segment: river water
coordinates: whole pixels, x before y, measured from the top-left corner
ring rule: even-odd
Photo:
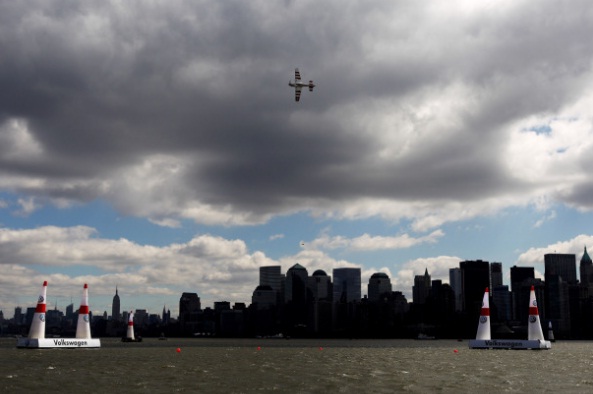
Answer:
[[[456,393],[497,392],[593,392],[593,341],[555,342],[550,350],[471,350],[467,343],[450,340],[354,340],[212,339],[171,339],[163,341],[146,337],[142,343],[123,343],[114,338],[102,339],[101,349],[16,349],[16,339],[2,338],[0,342],[0,393],[37,393],[60,392],[99,393],[113,392],[190,393],[382,393],[405,392],[420,393],[433,392]]]

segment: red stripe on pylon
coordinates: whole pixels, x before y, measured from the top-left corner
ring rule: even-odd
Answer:
[[[481,314],[479,315],[484,316],[490,316],[490,312],[489,308],[482,308],[481,310]]]
[[[529,307],[529,315],[538,315],[538,309],[539,308],[531,306],[533,307]]]
[[[79,310],[79,314],[89,314],[89,306],[85,305],[81,305]]]
[[[44,303],[42,304],[37,304],[36,308],[35,313],[45,313],[46,311],[46,304]]]

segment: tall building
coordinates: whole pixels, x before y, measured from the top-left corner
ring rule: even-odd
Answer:
[[[307,287],[312,297],[313,301],[327,300],[331,300],[332,292],[332,286],[331,279],[324,270],[317,270],[311,275],[313,276],[308,277]]]
[[[284,305],[285,281],[285,276],[281,272],[281,266],[264,266],[260,268],[260,279],[259,286],[270,287],[274,291],[276,298],[276,305]]]
[[[494,288],[499,286],[503,286],[503,278],[502,263],[498,262],[493,262],[490,264],[491,276],[491,281],[490,288]]]
[[[287,270],[285,281],[285,290],[284,295],[286,303],[291,302],[302,303],[306,303],[307,282],[308,274],[306,268],[297,263]]]
[[[260,310],[264,310],[269,309],[277,305],[277,295],[275,291],[268,285],[259,285],[254,291],[252,297],[252,304],[255,309]]]
[[[580,268],[579,266],[580,274],[580,281],[583,286],[588,288],[593,287],[593,262],[591,258],[588,254],[586,247],[584,249],[584,253],[580,261]],[[591,290],[590,293],[591,295]]]
[[[288,269],[286,273],[284,298],[285,297],[285,313],[287,329],[306,326],[307,322],[307,289],[308,273],[306,268],[297,263]]]
[[[370,302],[377,302],[384,298],[391,298],[392,289],[392,285],[390,279],[387,274],[381,272],[377,272],[370,277],[367,289],[368,289],[368,298]]]
[[[530,288],[526,288],[525,283],[531,284],[535,277],[534,267],[524,267],[514,266],[510,268],[511,286],[511,291],[512,319],[522,324],[527,313],[525,305],[527,305],[529,300],[529,292]],[[543,305],[543,298],[538,298],[540,305]]]
[[[361,268],[335,268],[333,271],[333,302],[361,302]]]
[[[426,267],[424,275],[416,275],[414,279],[413,294],[413,303],[416,304],[421,305],[426,303],[426,300],[430,294],[431,286],[431,277],[428,272]]]
[[[308,279],[307,287],[310,297],[308,316],[308,331],[315,333],[330,333],[332,326],[332,284],[331,279],[324,270],[316,270]]]
[[[163,306],[162,315],[162,322],[165,326],[166,325],[170,323],[170,310],[168,310],[166,309],[166,305]]]
[[[461,272],[460,268],[451,268],[449,271],[449,281],[450,285],[453,290],[455,299],[455,311],[459,312],[462,311],[463,304],[462,295],[462,289]]]
[[[546,302],[546,318],[552,321],[555,331],[559,337],[563,337],[570,336],[571,326],[571,309],[575,312],[579,307],[571,308],[571,303],[573,302],[578,304],[578,292],[575,299],[571,301],[570,288],[577,284],[576,271],[576,255],[572,254],[544,254],[545,270]]]
[[[197,293],[183,292],[179,302],[179,318],[181,325],[185,324],[189,322],[193,322],[197,321],[197,316],[201,309],[201,303]]]
[[[263,266],[259,268],[260,277],[259,278],[259,286],[270,286],[274,290],[278,292],[282,291],[282,282],[283,276],[281,273],[281,266]]]
[[[576,269],[576,255],[572,254],[544,254],[545,270],[545,275],[559,275],[563,281],[569,284],[577,284]]]
[[[490,281],[490,269],[488,261],[477,260],[475,261],[464,261],[460,262],[460,267],[462,279],[463,306],[463,310],[469,314],[470,316],[479,315],[484,294],[484,290],[489,287]]]
[[[495,320],[506,322],[512,319],[512,312],[511,293],[507,285],[500,285],[492,288],[492,300],[493,308],[496,312]],[[525,311],[528,308],[524,307]]]
[[[118,289],[116,285],[116,292],[113,298],[112,305],[112,312],[111,316],[114,321],[120,321],[120,312],[121,314],[120,305],[120,298],[118,294]]]
[[[23,318],[22,307],[18,306],[16,308],[15,306],[14,317],[15,318],[13,318],[16,325],[20,325],[23,324]]]

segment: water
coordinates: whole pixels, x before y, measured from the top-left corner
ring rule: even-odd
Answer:
[[[102,349],[15,349],[16,339],[2,338],[0,342],[0,393],[64,392],[103,393],[107,392],[196,393],[345,393],[442,392],[446,393],[509,392],[593,392],[593,341],[555,342],[551,350],[543,351],[513,350],[469,350],[466,342],[449,341],[377,340],[181,339],[160,340],[147,338],[141,343],[122,343],[115,339],[102,339]]]

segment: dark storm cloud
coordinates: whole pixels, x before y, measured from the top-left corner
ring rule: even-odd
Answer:
[[[580,99],[585,91],[583,84],[591,75],[591,13],[587,2],[573,2],[569,8],[551,3],[517,2],[486,10],[462,4],[387,2],[353,3],[176,1],[172,2],[100,2],[41,1],[24,4],[6,1],[0,5],[0,125],[8,142],[31,138],[40,148],[25,161],[0,151],[2,170],[16,179],[10,187],[27,193],[78,200],[106,197],[127,213],[150,216],[187,216],[195,208],[244,214],[248,223],[275,214],[363,199],[439,202],[450,200],[478,201],[498,193],[527,192],[528,186],[508,173],[503,155],[512,122],[543,113],[552,113]],[[314,79],[318,86],[313,93],[305,91],[299,104],[293,101],[294,92],[286,86],[298,65],[305,79]],[[46,187],[26,186],[26,178],[44,178]],[[26,126],[18,133],[6,125],[17,118]]]

